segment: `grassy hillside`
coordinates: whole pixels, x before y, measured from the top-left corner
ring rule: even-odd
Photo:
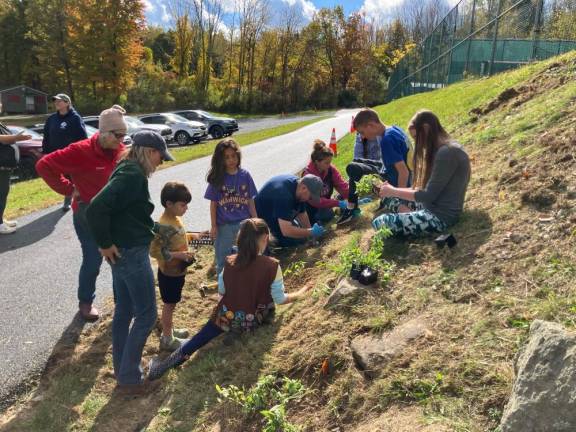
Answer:
[[[386,123],[403,126],[420,107],[435,110],[449,131],[468,149],[474,169],[462,221],[452,229],[460,243],[454,250],[438,250],[430,239],[386,240],[383,255],[386,264],[380,286],[338,309],[326,310],[323,305],[345,267],[345,258],[370,237],[370,207],[353,226],[332,231],[320,246],[281,255],[288,290],[295,290],[306,283],[315,286],[308,300],[279,308],[276,322],[231,347],[217,341],[201,351],[183,367],[164,378],[162,391],[143,399],[124,400],[113,392],[110,345],[110,316],[79,337],[77,344],[63,342],[54,354],[38,388],[6,413],[0,421],[2,431],[202,431],[365,431],[488,431],[496,428],[514,379],[513,359],[525,340],[530,322],[536,318],[557,321],[573,328],[576,309],[575,221],[576,52],[492,78],[463,82],[435,92],[408,97],[377,108]],[[425,337],[416,341],[371,379],[358,370],[350,352],[350,340],[361,334],[385,332],[413,318],[427,322],[429,329]],[[196,288],[206,277],[210,254],[204,252],[198,265],[189,272],[186,292],[175,324],[195,329],[204,323],[215,301],[214,292],[203,298]],[[350,160],[352,136],[340,141],[339,166]],[[246,390],[235,394],[241,405],[218,393],[216,387],[240,386]],[[158,334],[154,331],[145,350],[146,359],[157,353]]]

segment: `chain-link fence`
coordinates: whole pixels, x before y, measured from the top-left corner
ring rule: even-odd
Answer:
[[[387,97],[388,101],[408,95],[437,89],[470,76],[480,76],[489,75],[576,49],[576,0],[461,0],[446,16],[423,42],[400,61],[390,77]]]

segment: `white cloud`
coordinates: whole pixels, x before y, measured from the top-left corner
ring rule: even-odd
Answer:
[[[163,23],[168,23],[170,20],[170,16],[168,13],[166,5],[164,3],[160,3],[160,5],[162,9],[162,14],[161,19]]]
[[[373,18],[377,20],[385,19],[389,18],[395,9],[405,1],[405,0],[365,0],[364,3],[360,9],[360,12],[364,14],[369,18]],[[408,1],[415,1],[413,0],[406,0]]]
[[[318,10],[311,0],[281,0],[291,6],[298,5],[301,7],[303,16],[308,20],[312,20],[315,14]]]
[[[155,5],[149,0],[142,0],[146,12],[153,12],[155,9]]]
[[[367,18],[372,18],[378,21],[378,20],[385,21],[393,17],[396,8],[397,8],[406,2],[415,1],[420,1],[418,0],[364,0],[364,3],[359,11],[367,16]],[[461,0],[445,0],[451,9],[453,7]]]

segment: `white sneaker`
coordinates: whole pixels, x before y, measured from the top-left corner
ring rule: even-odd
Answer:
[[[0,224],[0,234],[10,234],[15,232],[16,230],[16,228],[15,227],[11,227],[4,223],[2,224]]]
[[[9,227],[14,228],[18,226],[18,222],[17,221],[7,220],[5,219],[4,221],[4,225],[7,225]]]

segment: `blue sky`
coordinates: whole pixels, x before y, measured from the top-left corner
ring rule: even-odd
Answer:
[[[393,8],[406,1],[419,1],[417,0],[349,0],[343,1],[321,0],[268,0],[273,11],[280,11],[288,5],[294,5],[302,11],[304,21],[309,21],[315,10],[325,7],[332,7],[338,5],[344,6],[346,15],[361,10],[369,17],[387,16]],[[167,10],[167,6],[171,0],[142,0],[146,7],[146,16],[149,23],[159,25],[170,26],[170,19]],[[234,0],[212,0],[230,4]],[[224,25],[226,22],[226,16],[224,16]]]

